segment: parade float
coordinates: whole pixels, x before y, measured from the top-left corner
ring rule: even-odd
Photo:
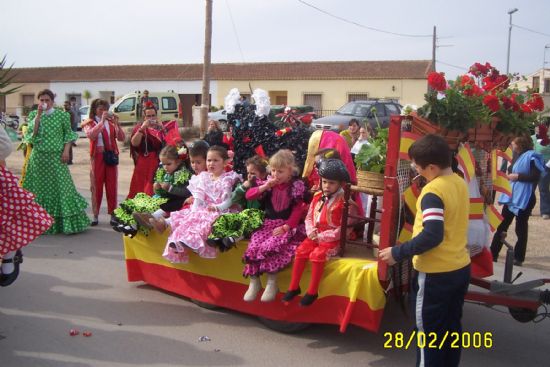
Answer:
[[[128,280],[132,282],[144,282],[155,287],[186,297],[203,307],[229,309],[259,317],[264,324],[278,331],[295,332],[312,323],[337,324],[341,333],[351,324],[375,332],[379,330],[387,302],[396,301],[404,305],[411,277],[412,266],[410,262],[399,263],[390,267],[376,257],[376,250],[396,245],[410,238],[415,205],[421,186],[413,182],[410,162],[407,154],[408,148],[419,136],[434,131],[449,137],[449,143],[455,151],[458,165],[470,187],[478,188],[470,198],[470,222],[486,229],[481,238],[468,244],[472,262],[472,284],[466,298],[477,303],[508,307],[513,317],[524,323],[546,313],[539,313],[539,307],[550,303],[550,291],[537,289],[550,281],[545,279],[512,285],[512,264],[513,250],[508,250],[504,281],[486,280],[493,274],[491,254],[488,250],[491,233],[502,218],[487,196],[490,191],[504,192],[510,188],[497,169],[497,159],[512,159],[505,149],[505,141],[492,131],[481,139],[483,125],[496,127],[500,135],[508,136],[519,131],[519,126],[513,124],[498,126],[491,125],[495,116],[505,120],[507,112],[488,106],[492,113],[483,112],[474,120],[459,128],[459,134],[448,132],[458,127],[447,124],[443,127],[430,118],[439,114],[438,123],[444,121],[441,114],[442,109],[435,109],[443,98],[431,99],[433,95],[427,95],[427,105],[419,111],[392,117],[388,131],[382,188],[373,188],[362,182],[346,186],[346,198],[350,198],[354,191],[369,194],[384,199],[381,208],[374,207],[362,218],[367,227],[365,239],[346,237],[341,238],[341,254],[327,262],[317,300],[313,305],[306,307],[300,306],[298,300],[287,303],[280,302],[290,282],[290,267],[279,274],[279,294],[274,302],[242,301],[249,282],[242,276],[242,257],[248,241],[241,241],[230,251],[219,253],[215,259],[205,259],[191,253],[188,264],[172,264],[162,257],[168,234],[151,233],[147,235],[139,232],[134,238],[123,237]],[[245,159],[255,154],[269,156],[282,148],[292,149],[302,167],[306,157],[310,128],[305,126],[295,126],[279,129],[269,121],[262,97],[253,105],[244,106],[237,104],[226,106],[235,141],[234,170],[242,173]],[[505,99],[497,94],[500,108],[506,108],[508,101],[512,101],[511,110],[530,101],[538,104],[536,94],[526,100],[511,94]],[[476,87],[463,77],[456,90],[462,90],[462,94],[479,94]],[[308,264],[302,280],[304,290],[310,275],[311,269]],[[435,94],[447,90],[447,83],[444,88],[440,76]],[[375,223],[379,224],[379,236],[373,236]],[[485,107],[489,102],[480,93],[481,102]],[[342,223],[348,223],[348,214],[345,209]],[[419,127],[419,121],[430,127],[429,131]],[[432,75],[430,85],[435,84]],[[426,110],[432,102],[432,110]]]

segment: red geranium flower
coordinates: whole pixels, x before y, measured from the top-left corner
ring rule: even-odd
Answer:
[[[544,102],[542,98],[538,93],[534,93],[531,98],[527,103],[528,106],[533,110],[538,111],[542,111],[544,108]]]
[[[479,63],[475,63],[470,67],[469,72],[471,74],[477,77],[487,75],[492,68],[491,64],[487,62],[486,61],[485,65]]]
[[[512,108],[514,103],[510,98],[506,96],[502,96],[501,99],[502,104],[505,109],[508,110]]]
[[[500,108],[499,100],[497,96],[490,94],[491,95],[486,95],[483,99],[483,104],[484,104],[493,112],[497,112]]]
[[[460,78],[460,82],[461,86],[465,87],[466,86],[471,86],[475,85],[475,83],[474,79],[466,75],[462,75]]]
[[[447,87],[447,83],[443,73],[431,72],[428,76],[428,83],[430,87],[437,91],[444,91]]]
[[[532,113],[533,111],[529,105],[527,104],[521,104],[520,107],[522,112],[527,113]]]

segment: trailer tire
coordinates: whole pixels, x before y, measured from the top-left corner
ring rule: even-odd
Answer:
[[[525,323],[533,321],[536,317],[538,313],[538,310],[534,310],[526,308],[518,308],[508,307],[509,311],[512,317],[517,321],[523,323]]]
[[[301,323],[282,321],[269,319],[262,317],[258,317],[259,321],[264,325],[271,329],[284,334],[290,334],[297,333],[307,328],[312,324],[306,323]]]
[[[217,310],[221,308],[221,307],[216,305],[204,302],[194,299],[191,298],[190,301],[200,307],[205,309],[212,310]]]

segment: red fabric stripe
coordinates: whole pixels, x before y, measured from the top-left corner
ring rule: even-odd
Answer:
[[[431,216],[434,216],[443,218],[443,214],[441,213],[428,213],[424,215],[423,214],[423,219],[425,219]]]
[[[242,298],[247,288],[247,285],[205,276],[174,268],[148,263],[138,260],[126,260],[128,281],[140,281],[171,292],[204,302],[245,313],[259,316],[271,319],[292,322],[332,324],[340,325],[342,331],[346,329],[348,318],[350,323],[374,332],[378,331],[383,314],[383,310],[372,310],[365,301],[357,300],[354,304],[345,297],[339,296],[329,296],[318,299],[314,304],[308,307],[300,307],[299,302],[300,296],[285,306],[281,301],[283,293],[279,293],[275,302],[261,303],[259,298],[253,302],[244,302]]]

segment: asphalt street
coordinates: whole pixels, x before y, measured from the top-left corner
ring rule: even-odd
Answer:
[[[122,236],[109,228],[107,215],[102,214],[99,226],[77,235],[42,236],[24,249],[24,261],[19,278],[13,285],[0,289],[0,367],[172,366],[413,366],[416,354],[414,348],[384,348],[390,333],[402,332],[406,338],[412,331],[412,321],[393,300],[389,300],[380,331],[376,334],[353,326],[341,335],[336,325],[315,325],[297,334],[287,335],[268,329],[254,317],[227,310],[206,310],[181,297],[158,290],[142,283],[127,283],[123,251]],[[523,324],[516,321],[502,308],[494,309],[468,303],[464,308],[463,329],[471,335],[477,332],[490,337],[491,347],[463,349],[462,366],[548,366],[548,351],[550,347],[550,319]],[[89,201],[89,193],[84,144],[79,144],[79,168],[73,165],[71,169],[79,190]],[[524,275],[517,282],[540,277],[550,278],[550,273],[543,273],[523,267]],[[118,192],[125,195],[129,173],[120,176],[123,188]],[[19,167],[19,154],[10,157],[12,167]],[[502,270],[498,263],[495,277],[501,278]],[[80,335],[70,336],[70,329],[78,330]],[[198,341],[207,336],[211,341]],[[83,336],[83,332],[91,332],[91,336]]]

